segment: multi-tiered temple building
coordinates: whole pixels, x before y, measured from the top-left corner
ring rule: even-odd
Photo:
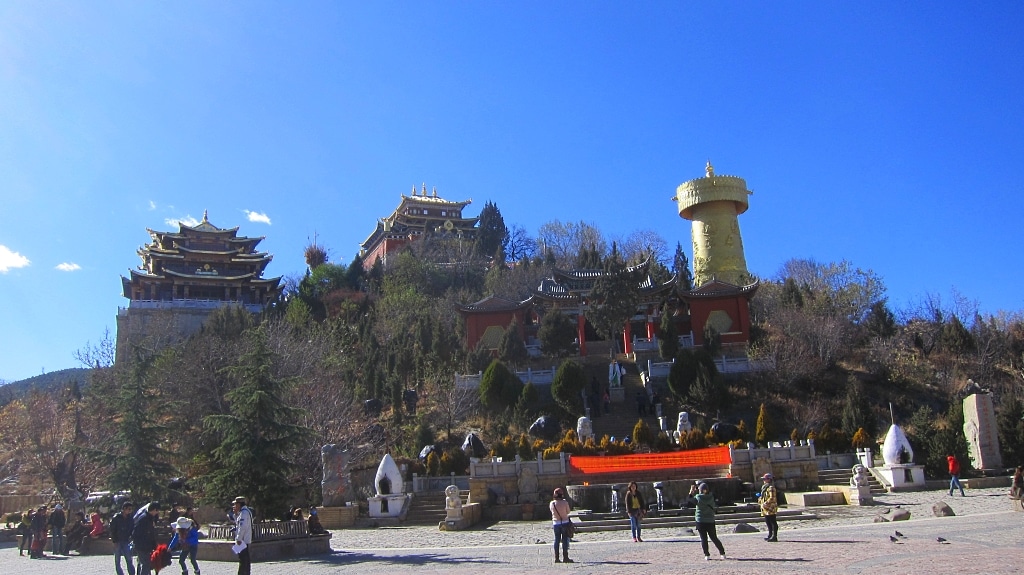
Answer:
[[[263,239],[237,236],[238,228],[222,229],[211,224],[205,211],[202,222],[193,227],[180,222],[178,232],[163,232],[147,229],[152,241],[136,250],[142,264],[136,269],[131,269],[128,277],[122,277],[123,296],[129,300],[128,308],[119,308],[117,319],[117,340],[119,356],[126,343],[141,340],[159,330],[161,338],[179,339],[199,330],[208,315],[217,308],[227,305],[240,306],[253,313],[260,313],[281,292],[280,277],[265,279],[263,273],[273,256],[255,249]]]
[[[365,269],[369,270],[379,258],[385,266],[388,262],[388,256],[396,252],[409,243],[430,234],[446,235],[470,242],[475,239],[478,217],[468,218],[463,217],[463,209],[473,201],[449,201],[438,196],[435,187],[429,196],[424,183],[420,194],[413,185],[411,196],[401,195],[401,202],[391,215],[378,221],[375,229],[361,245],[360,254]]]

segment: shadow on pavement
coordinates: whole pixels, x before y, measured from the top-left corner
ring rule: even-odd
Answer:
[[[441,553],[411,553],[403,555],[378,556],[370,553],[335,551],[329,556],[318,556],[314,559],[306,558],[303,562],[327,565],[347,565],[357,563],[372,563],[421,566],[435,564],[457,563],[462,564],[503,564],[503,561],[488,559],[475,559],[462,556],[453,556]]]

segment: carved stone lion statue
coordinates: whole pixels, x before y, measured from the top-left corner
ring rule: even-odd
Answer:
[[[857,463],[852,469],[853,474],[850,481],[850,487],[865,487],[869,485],[869,481],[866,468],[861,464]]]

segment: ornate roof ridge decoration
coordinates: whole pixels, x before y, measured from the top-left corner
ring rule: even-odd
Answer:
[[[680,296],[684,298],[700,298],[730,296],[741,295],[749,299],[755,294],[760,284],[759,280],[755,280],[753,283],[741,286],[713,278],[713,279],[692,290],[680,292]]]
[[[489,295],[474,303],[455,306],[462,312],[510,311],[521,309],[527,307],[533,303],[533,296],[521,301],[512,300],[504,297],[493,295]]]
[[[215,270],[200,274],[191,274],[168,269],[163,270],[164,275],[179,277],[197,279],[209,279],[213,278],[219,280],[230,280],[257,279],[256,272],[249,272],[239,275],[233,275],[229,276],[225,275],[221,275]]]

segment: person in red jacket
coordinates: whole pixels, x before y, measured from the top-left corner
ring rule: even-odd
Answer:
[[[947,455],[948,469],[951,476],[949,491],[949,497],[953,496],[954,489],[959,489],[962,497],[966,497],[962,485],[960,484],[959,477],[961,472],[959,460],[954,455]]]

